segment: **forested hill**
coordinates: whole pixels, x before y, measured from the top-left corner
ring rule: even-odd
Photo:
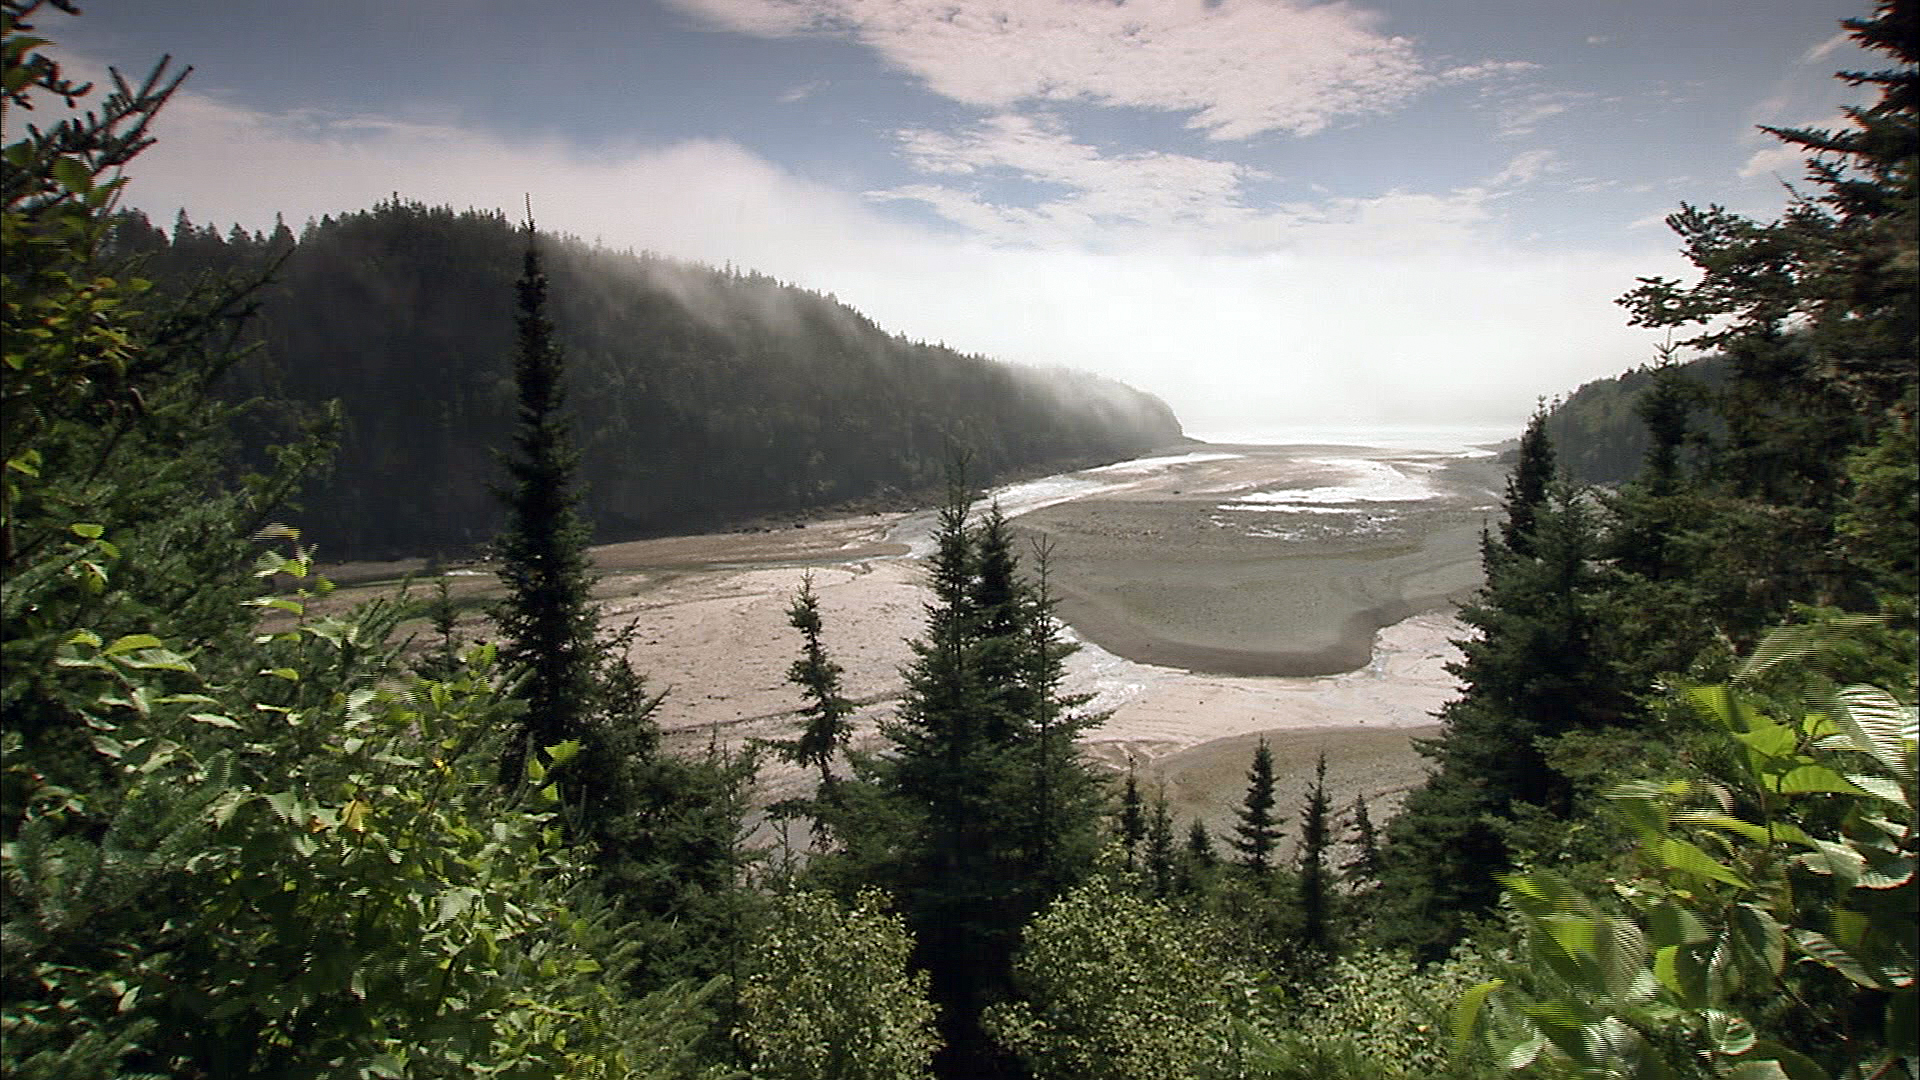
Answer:
[[[694,529],[897,491],[937,489],[954,449],[970,454],[969,473],[981,482],[1017,469],[1118,459],[1181,439],[1179,423],[1164,402],[1121,384],[1081,373],[1012,366],[888,333],[836,299],[759,275],[598,248],[575,239],[546,237],[541,245],[551,281],[551,310],[567,359],[568,399],[587,488],[585,510],[601,539]],[[490,539],[497,527],[495,450],[505,446],[513,420],[513,286],[526,240],[503,215],[422,206],[398,200],[267,236],[177,222],[170,236],[135,213],[119,223],[115,246],[147,257],[146,273],[166,286],[209,272],[249,272],[292,249],[264,296],[257,325],[263,348],[233,375],[232,392],[310,405],[339,398],[348,421],[332,477],[306,496],[302,522],[331,555],[368,556],[457,549]]]
[[[1651,441],[1647,425],[1640,413],[1641,403],[1655,382],[1656,368],[1645,365],[1618,376],[1590,381],[1551,406],[1545,424],[1561,466],[1577,483],[1607,485],[1623,484],[1640,472]],[[1730,366],[1723,356],[1709,356],[1677,365],[1691,399],[1689,411],[1694,439],[1719,433],[1723,427],[1711,413],[1705,395],[1726,383]]]

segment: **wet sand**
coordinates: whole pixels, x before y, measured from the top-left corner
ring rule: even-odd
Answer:
[[[1008,493],[1018,532],[1051,545],[1049,576],[1065,619],[1087,646],[1070,661],[1069,691],[1091,693],[1107,717],[1083,740],[1086,753],[1118,769],[1137,761],[1152,784],[1163,781],[1179,815],[1224,827],[1241,795],[1254,739],[1274,737],[1283,808],[1299,801],[1318,746],[1329,750],[1329,781],[1338,805],[1364,795],[1377,822],[1424,771],[1408,737],[1432,733],[1432,714],[1456,689],[1445,669],[1466,629],[1449,615],[1453,601],[1478,585],[1478,539],[1503,474],[1492,462],[1341,448],[1186,447],[1236,456],[1141,470],[1076,474],[1074,483],[1101,489],[1064,503]],[[809,573],[822,603],[825,644],[843,669],[843,691],[856,702],[856,745],[873,748],[903,689],[900,675],[925,619],[924,568],[913,552],[929,516],[886,513],[773,530],[639,541],[594,549],[607,624],[638,624],[630,659],[667,696],[657,716],[670,745],[689,751],[791,735],[800,701],[784,675],[800,644],[785,609]],[[1380,474],[1390,466],[1440,495],[1392,501],[1393,487],[1367,489],[1373,501],[1338,504],[1358,460]],[[769,802],[805,790],[806,775],[768,762],[758,798]],[[1274,491],[1307,491],[1306,502],[1272,511],[1235,509]],[[477,568],[454,580],[458,593],[492,592],[492,576]]]
[[[1240,457],[1174,470],[1135,490],[1042,508],[1017,520],[1021,531],[1050,545],[1061,614],[1086,639],[1129,659],[1209,673],[1274,676],[1314,676],[1349,671],[1368,664],[1376,631],[1420,612],[1452,606],[1480,584],[1479,537],[1500,478],[1499,467],[1486,460],[1460,461],[1429,470],[1429,456],[1349,449],[1244,447]],[[1284,485],[1327,492],[1317,481],[1339,480],[1317,462],[1354,459],[1431,473],[1439,497],[1396,501],[1386,498],[1339,506],[1238,502]]]

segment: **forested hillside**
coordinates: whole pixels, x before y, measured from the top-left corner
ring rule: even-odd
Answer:
[[[1552,403],[1546,415],[1546,432],[1558,451],[1558,463],[1578,484],[1617,485],[1632,479],[1641,469],[1653,440],[1643,414],[1648,395],[1662,368],[1644,365],[1615,377],[1591,381]],[[1677,364],[1665,377],[1680,379],[1678,401],[1692,427],[1680,451],[1697,462],[1709,440],[1725,432],[1709,405],[1711,394],[1726,383],[1729,365],[1724,357],[1712,356]]]
[[[1182,438],[1177,420],[1161,401],[1110,380],[1074,372],[1017,367],[891,334],[833,298],[754,274],[596,248],[578,240],[549,237],[546,246],[558,340],[569,356],[566,385],[586,488],[585,514],[601,540],[691,530],[886,493],[932,494],[956,451],[987,480],[1017,469],[1117,460]],[[518,271],[520,239],[503,215],[424,206],[396,200],[265,236],[177,221],[169,235],[132,213],[117,221],[109,250],[142,259],[142,271],[173,292],[208,275],[271,275],[248,331],[264,348],[237,366],[220,388],[229,399],[258,398],[310,413],[337,398],[346,421],[330,480],[303,500],[318,539],[332,556],[463,550],[488,539],[500,525],[487,486],[513,416],[508,314],[499,303]],[[244,429],[256,445],[287,432],[253,423]]]
[[[1920,511],[1920,5],[1889,0],[1845,29],[1892,64],[1846,77],[1878,95],[1836,129],[1775,132],[1813,155],[1805,191],[1772,223],[1686,206],[1671,219],[1698,280],[1645,279],[1624,298],[1633,319],[1728,358],[1725,383],[1702,397],[1657,368],[1635,411],[1648,432],[1643,465],[1610,492],[1567,481],[1543,415],[1528,426],[1483,555],[1487,585],[1460,614],[1471,627],[1427,778],[1389,823],[1329,801],[1323,767],[1298,804],[1282,804],[1270,745],[1257,744],[1231,836],[1179,820],[1144,770],[1108,779],[1073,748],[1097,717],[1064,688],[1064,640],[1043,566],[1022,565],[1005,520],[956,478],[935,529],[924,615],[897,705],[866,753],[853,746],[828,623],[809,586],[792,600],[794,736],[764,745],[819,782],[773,811],[796,826],[785,859],[743,849],[741,820],[755,757],[665,751],[650,688],[594,602],[581,491],[597,382],[557,393],[570,363],[640,379],[564,322],[628,296],[576,267],[604,257],[496,220],[395,205],[316,227],[305,261],[341,291],[301,324],[264,294],[265,337],[335,334],[349,312],[364,356],[310,355],[417,415],[499,399],[497,492],[501,594],[476,642],[462,640],[452,597],[391,596],[339,611],[282,508],[297,487],[328,500],[325,432],[284,444],[249,475],[227,453],[238,407],[224,397],[258,292],[244,287],[150,288],[113,201],[179,82],[163,63],[147,81],[97,93],[71,82],[43,47],[64,4],[3,0],[4,469],[0,469],[0,1073],[23,1080],[101,1076],[881,1080],[1493,1080],[1502,1077],[1658,1080],[1920,1080],[1920,712],[1916,712]],[[740,327],[682,316],[672,371],[689,388],[759,362],[769,306],[810,322],[818,363],[902,364],[951,356],[913,345],[860,354],[878,332],[766,282],[698,272]],[[430,497],[409,454],[451,453],[451,419],[377,461]],[[436,303],[492,328],[443,351],[423,328]],[[426,275],[326,274],[326,250],[344,260],[437,268]],[[971,361],[947,368],[953,394],[1019,379]],[[40,130],[13,126],[20,109],[86,103]],[[628,424],[705,423],[690,388],[681,406]],[[502,358],[492,384],[457,380],[467,355]],[[424,616],[439,640],[411,651],[401,625]],[[741,422],[723,413],[703,438],[710,455]],[[703,310],[691,284],[659,314]]]

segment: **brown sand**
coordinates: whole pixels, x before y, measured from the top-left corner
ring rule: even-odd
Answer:
[[[1018,529],[1051,544],[1050,575],[1067,622],[1091,645],[1073,660],[1069,689],[1093,692],[1110,715],[1084,741],[1088,754],[1119,769],[1133,758],[1153,781],[1163,777],[1179,814],[1223,827],[1241,796],[1253,738],[1273,736],[1284,798],[1297,802],[1317,748],[1326,747],[1336,800],[1366,795],[1377,820],[1423,770],[1408,736],[1431,732],[1432,713],[1456,691],[1444,665],[1459,654],[1448,641],[1466,630],[1448,614],[1451,600],[1477,585],[1479,531],[1500,472],[1489,461],[1467,462],[1438,475],[1450,498],[1380,507],[1378,530],[1361,536],[1280,539],[1219,523],[1242,521],[1213,508],[1244,492],[1313,482],[1299,451],[1249,447],[1239,459],[1184,465],[1127,480],[1123,488],[1016,517]],[[784,676],[800,640],[786,622],[786,607],[809,572],[820,597],[828,649],[844,669],[844,691],[858,703],[856,745],[873,747],[902,690],[900,671],[912,658],[907,643],[924,629],[924,570],[889,533],[912,522],[893,513],[767,531],[659,539],[606,546],[594,550],[609,625],[638,621],[631,661],[667,696],[658,717],[671,745],[687,750],[792,734],[800,700]],[[760,799],[771,801],[806,789],[806,775],[770,764],[762,770]],[[498,590],[483,566],[453,580],[458,593],[480,597]],[[361,568],[361,576],[397,576],[408,567]],[[341,601],[380,591],[369,586],[341,590]]]

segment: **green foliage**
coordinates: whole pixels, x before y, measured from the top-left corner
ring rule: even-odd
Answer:
[[[540,748],[586,737],[593,695],[598,612],[590,597],[592,577],[586,553],[590,532],[576,510],[578,459],[562,409],[564,362],[546,313],[547,283],[529,221],[522,276],[516,284],[518,341],[514,369],[519,411],[513,453],[503,458],[512,485],[499,492],[508,512],[507,526],[496,542],[500,578],[508,593],[492,614],[505,645],[505,658],[526,671],[517,693],[527,704],[518,737],[508,740],[502,760],[502,782],[519,784],[530,756]]]
[[[1673,349],[1661,346],[1654,366],[1643,365],[1616,376],[1585,383],[1549,407],[1545,429],[1555,448],[1558,465],[1576,483],[1611,486],[1628,483],[1663,455],[1657,448],[1677,434],[1674,446],[1676,465],[1686,468],[1698,467],[1707,439],[1724,435],[1724,427],[1709,410],[1713,393],[1727,380],[1729,363],[1717,354],[1684,361],[1673,360]]]
[[[783,760],[818,770],[820,778],[813,799],[775,808],[776,814],[811,813],[816,841],[824,844],[839,804],[831,765],[835,757],[844,752],[851,736],[850,718],[855,706],[840,691],[841,666],[830,658],[822,640],[822,619],[810,572],[788,609],[789,624],[803,635],[802,654],[789,665],[787,680],[801,689],[805,702],[802,710],[804,728],[794,740],[769,740],[768,744]]]
[[[1920,888],[1916,888],[1916,715],[1914,707],[1867,685],[1817,693],[1808,707],[1780,707],[1743,684],[1723,684],[1686,690],[1686,701],[1724,740],[1714,772],[1621,787],[1613,798],[1639,838],[1632,870],[1616,887],[1619,907],[1594,901],[1555,875],[1540,870],[1506,879],[1526,929],[1526,963],[1515,987],[1492,983],[1463,1000],[1458,1027],[1478,1031],[1496,1056],[1516,1069],[1534,1064],[1556,1075],[1655,1077],[1672,1075],[1838,1077],[1914,1075],[1915,956],[1920,953]],[[1748,662],[1741,683],[1806,662],[1807,646],[1780,635]]]
[[[1129,757],[1126,779],[1121,793],[1120,808],[1116,823],[1117,835],[1129,870],[1135,869],[1141,845],[1147,836],[1147,825],[1143,798],[1140,791],[1136,763]]]
[[[938,499],[947,447],[968,447],[984,480],[1034,466],[1116,460],[1179,440],[1179,424],[1162,402],[1103,378],[1011,366],[892,334],[833,298],[757,274],[728,272],[647,253],[616,252],[564,236],[540,237],[574,420],[585,514],[603,541],[711,528],[852,500]],[[346,557],[389,557],[471,549],[499,531],[487,467],[491,449],[507,444],[516,422],[511,358],[497,346],[514,332],[508,313],[488,299],[507,294],[520,271],[526,239],[502,215],[394,201],[308,223],[295,240],[277,284],[262,298],[261,351],[235,372],[232,393],[311,403],[339,399],[351,426],[341,445],[336,484],[310,497],[306,522],[325,529],[330,549]],[[123,234],[148,236],[150,276],[163,289],[181,288],[204,273],[253,267],[264,245],[235,246],[210,227],[189,225],[172,240],[140,218],[124,221]]]
[[[1296,893],[1302,924],[1300,946],[1303,953],[1310,956],[1330,952],[1334,943],[1331,869],[1329,865],[1329,850],[1332,840],[1331,804],[1326,789],[1326,760],[1324,750],[1317,758],[1314,780],[1303,800],[1301,811],[1301,836],[1296,858],[1298,878]]]
[[[1165,789],[1162,784],[1157,791],[1147,835],[1144,862],[1147,881],[1156,897],[1169,897],[1174,890],[1177,862],[1173,833],[1173,817]]]
[[[1546,410],[1538,408],[1522,434],[1517,459],[1506,482],[1501,540],[1506,551],[1523,558],[1531,554],[1537,515],[1547,501],[1550,486],[1558,476],[1553,445],[1546,431]]]
[[[1061,897],[1028,927],[1015,967],[1024,998],[990,1008],[984,1026],[998,1042],[1014,1051],[1036,1075],[1081,1080],[1164,1080],[1241,1075],[1247,1027],[1263,1024],[1273,1009],[1249,974],[1233,965],[1225,945],[1205,924],[1097,879]]]
[[[927,999],[927,977],[909,966],[913,942],[900,918],[886,910],[883,896],[868,890],[846,908],[826,894],[799,892],[776,897],[751,950],[750,969],[740,993],[741,1020],[736,1035],[749,1057],[751,1076],[798,1080],[900,1080],[928,1076],[937,1040],[933,1032],[933,1008]]]
[[[942,1069],[952,1075],[970,1075],[997,1067],[977,1029],[981,1011],[1009,991],[1012,958],[1021,926],[1048,901],[1082,879],[1092,866],[1104,793],[1096,776],[1073,749],[1074,739],[1097,718],[1074,711],[1079,700],[1060,692],[1067,645],[1059,639],[1043,574],[1035,584],[1020,579],[1003,519],[993,510],[973,525],[965,486],[955,481],[936,530],[925,635],[911,645],[916,659],[904,673],[908,689],[896,719],[881,726],[890,749],[883,755],[855,755],[857,782],[840,786],[847,798],[844,852],[826,863],[827,872],[887,888],[916,936],[917,960],[928,971],[945,1043]]]
[[[1269,744],[1263,737],[1258,743],[1250,763],[1247,779],[1248,787],[1242,804],[1237,810],[1238,822],[1231,845],[1240,854],[1240,864],[1263,883],[1273,868],[1273,854],[1278,847],[1283,820],[1272,813],[1276,801],[1272,756]]]
[[[208,385],[233,363],[225,321],[245,311],[246,293],[107,304],[140,292],[94,272],[110,197],[98,174],[135,154],[168,87],[155,78],[137,89],[120,82],[103,108],[6,147],[8,440],[4,576],[5,679],[0,681],[4,845],[0,845],[0,1072],[23,1077],[120,1075],[378,1077],[693,1076],[714,987],[674,986],[644,1000],[624,993],[629,950],[609,931],[605,910],[577,887],[587,868],[557,841],[558,791],[541,769],[519,805],[503,800],[492,780],[500,733],[515,717],[489,650],[479,649],[432,681],[402,670],[389,639],[404,610],[394,602],[316,618],[311,601],[327,590],[305,550],[259,552],[251,538],[297,541],[292,529],[259,527],[275,496],[312,461],[313,447],[286,454],[281,479],[225,483]],[[74,99],[23,20],[40,5],[6,4],[7,120],[37,91]],[[547,746],[555,761],[577,760],[577,743]]]
[[[1518,851],[1556,843],[1557,823],[1577,814],[1580,793],[1570,777],[1552,767],[1548,755],[1555,741],[1569,733],[1613,730],[1638,719],[1633,695],[1615,655],[1612,616],[1601,567],[1598,522],[1581,492],[1557,482],[1529,509],[1524,554],[1490,537],[1483,546],[1488,582],[1460,616],[1480,634],[1459,643],[1465,658],[1452,668],[1466,686],[1461,697],[1442,709],[1442,736],[1416,745],[1438,766],[1387,827],[1380,935],[1385,944],[1421,949],[1429,958],[1443,954],[1463,936],[1470,920],[1489,913],[1500,895],[1495,875],[1510,867]]]
[[[612,953],[567,897],[581,870],[555,844],[552,784],[538,786],[535,808],[500,807],[491,784],[497,732],[510,706],[489,681],[490,651],[478,649],[456,679],[437,683],[399,674],[383,641],[398,613],[378,606],[347,619],[319,618],[261,638],[253,678],[217,685],[155,635],[132,635],[109,643],[85,628],[70,632],[56,659],[61,700],[84,727],[104,780],[81,791],[47,784],[9,731],[8,780],[26,792],[26,816],[5,851],[6,1045],[10,1075],[60,1075],[66,1057],[113,1044],[122,1071],[234,1075],[258,1073],[334,1076],[527,1075],[673,1067],[699,1030],[698,998],[678,989],[640,1008],[603,982]],[[677,1034],[678,1043],[626,1044],[631,1030]],[[305,562],[272,559],[263,571],[305,570]]]
[[[1916,438],[1916,420],[1911,411],[1888,425],[1877,442],[1856,451],[1848,461],[1849,492],[1836,521],[1841,547],[1877,593],[1884,610],[1905,612],[1911,624],[1915,598],[1920,595],[1920,555],[1916,555],[1915,533],[1920,524],[1920,439]]]
[[[1488,977],[1487,963],[1464,950],[1434,964],[1418,965],[1408,953],[1371,950],[1334,958],[1318,976],[1291,988],[1287,1007],[1265,1050],[1271,1078],[1320,1077],[1440,1080],[1495,1076],[1498,1072],[1474,1053],[1456,1051],[1449,1030],[1450,1004]]]

